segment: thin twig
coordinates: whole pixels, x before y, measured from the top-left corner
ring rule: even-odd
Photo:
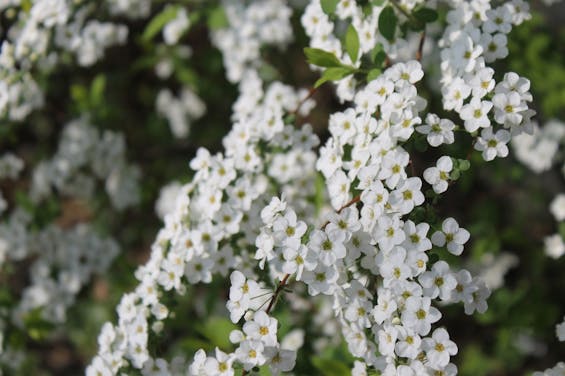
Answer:
[[[391,0],[390,3],[397,9],[406,17],[409,19],[413,19],[413,16],[409,13],[395,0]]]
[[[292,115],[296,116],[300,109],[303,104],[314,95],[317,90],[318,89],[313,87],[311,88],[310,88],[308,93],[307,96],[302,99],[298,104],[295,110],[289,113]]]
[[[357,195],[351,200],[347,203],[337,210],[337,214],[339,214],[346,208],[360,201],[361,197],[361,195]],[[330,223],[330,221],[326,221],[321,228],[323,230],[325,230],[326,226]]]
[[[419,45],[418,49],[416,53],[416,59],[417,61],[422,62],[421,61],[423,54],[423,50],[425,39],[426,33],[425,29],[421,34],[420,36]]]
[[[273,295],[265,312],[269,314],[273,307],[281,292],[287,284],[287,282],[290,276],[290,274],[285,274],[283,278],[279,283]]]

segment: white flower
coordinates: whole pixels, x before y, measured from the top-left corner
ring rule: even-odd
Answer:
[[[441,314],[435,307],[431,306],[431,299],[428,297],[409,297],[406,301],[404,310],[402,313],[401,319],[404,326],[414,331],[420,335],[427,335],[431,329],[431,324],[436,322],[441,318]]]
[[[486,300],[490,295],[490,291],[484,282],[474,277],[472,282],[478,289],[471,294],[472,298],[472,301],[464,301],[464,309],[466,314],[471,315],[475,310],[480,313],[484,313],[488,307],[486,301]]]
[[[345,239],[345,235],[343,232],[335,231],[330,232],[324,231],[316,230],[311,234],[308,246],[317,256],[321,263],[328,266],[335,264],[336,260],[343,259],[347,253],[344,245]]]
[[[330,116],[329,123],[329,129],[333,137],[339,140],[341,144],[345,144],[350,142],[354,137],[357,131],[355,124],[356,120],[356,115],[354,110],[350,108],[344,112],[337,112]]]
[[[447,63],[457,71],[462,72],[471,72],[475,67],[477,59],[483,52],[483,48],[480,44],[476,44],[470,36],[463,32],[460,37],[455,40],[450,48],[442,50],[442,59],[444,63]]]
[[[505,58],[508,54],[507,42],[507,38],[505,34],[499,33],[492,36],[487,33],[482,35],[480,42],[483,48],[485,61],[488,63],[495,61],[495,60]]]
[[[506,157],[508,154],[508,148],[506,144],[510,141],[511,137],[510,132],[503,129],[496,132],[496,134],[493,134],[492,128],[488,128],[481,131],[481,136],[477,138],[474,148],[479,151],[482,151],[482,156],[485,161],[490,161],[497,157]]]
[[[558,221],[564,221],[565,219],[565,195],[564,193],[560,193],[553,199],[550,205],[550,210],[557,222]]]
[[[409,154],[400,148],[395,148],[393,152],[389,152],[383,157],[381,167],[377,176],[381,180],[385,180],[387,187],[394,189],[401,179],[406,179],[407,175],[405,169],[409,162],[410,158]]]
[[[404,232],[401,228],[403,224],[400,219],[399,215],[392,216],[385,215],[378,217],[377,223],[373,230],[373,238],[377,240],[380,250],[384,252],[389,252],[395,245],[399,245],[405,240],[406,236]]]
[[[344,209],[339,214],[334,212],[330,214],[328,218],[329,222],[326,227],[326,232],[329,233],[336,231],[343,233],[346,241],[350,239],[353,232],[358,231],[361,227],[359,220],[359,212],[355,206],[351,206]]]
[[[234,356],[231,354],[227,354],[216,348],[215,351],[215,357],[207,357],[203,367],[207,375],[228,376],[234,376],[234,369],[232,368],[232,364],[234,360]]]
[[[288,274],[292,274],[296,273],[296,280],[301,280],[303,271],[305,270],[312,270],[316,267],[318,259],[317,255],[311,249],[301,244],[297,249],[288,247],[283,249],[283,257],[285,261],[282,266],[282,271]]]
[[[307,227],[303,221],[298,221],[296,214],[293,210],[287,209],[283,216],[281,215],[277,216],[273,223],[273,237],[279,244],[286,245],[293,245],[300,242],[301,237],[305,234]]]
[[[562,323],[556,325],[556,335],[559,341],[565,341],[565,317],[564,320]]]
[[[338,170],[328,179],[327,184],[332,206],[337,210],[341,207],[346,204],[350,197],[349,190],[350,186],[350,182],[346,174],[342,170]]]
[[[421,68],[421,65],[418,61],[412,60],[405,63],[399,63],[395,64],[389,69],[386,72],[387,77],[388,77],[394,81],[397,87],[401,87],[405,86],[409,84],[414,84],[422,79],[424,73]]]
[[[395,346],[398,334],[398,329],[391,325],[386,325],[377,332],[378,344],[378,349],[379,353],[385,356],[394,356]]]
[[[261,218],[264,224],[268,225],[272,225],[273,222],[277,214],[284,211],[287,205],[284,199],[281,199],[277,197],[273,197],[268,205],[264,207],[261,211]]]
[[[343,164],[342,157],[342,152],[340,147],[338,147],[337,142],[331,137],[326,144],[320,148],[319,157],[316,163],[316,170],[321,171],[324,177],[328,178],[334,174],[336,170],[340,168]]]
[[[421,340],[420,336],[407,329],[402,327],[399,331],[398,340],[395,346],[395,351],[398,356],[404,357],[412,359],[416,359],[421,351]]]
[[[446,246],[449,252],[455,255],[460,255],[464,249],[463,245],[470,239],[470,233],[463,228],[460,228],[457,222],[452,218],[446,218],[442,224],[442,231],[437,231],[432,235],[431,240],[434,245],[441,247]]]
[[[184,32],[188,29],[190,25],[187,13],[185,7],[179,7],[176,17],[171,21],[164,26],[163,31],[163,37],[166,44],[171,45],[176,44]]]
[[[470,95],[472,90],[470,86],[461,78],[457,76],[451,83],[447,85],[442,88],[442,97],[445,110],[451,110],[460,111],[463,105],[465,99]]]
[[[406,235],[406,239],[402,245],[404,247],[409,251],[423,252],[431,249],[432,245],[430,241],[427,237],[428,232],[430,227],[428,223],[420,223],[417,225],[410,220],[409,220],[404,223],[404,231]]]
[[[366,364],[360,361],[356,360],[354,362],[354,367],[351,371],[351,375],[354,376],[367,376]]]
[[[285,335],[285,337],[281,340],[280,347],[283,349],[297,351],[304,345],[304,341],[305,331],[302,329],[294,329]]]
[[[545,252],[547,256],[557,259],[561,257],[565,252],[565,244],[561,236],[559,233],[549,236],[544,239],[545,248]]]
[[[453,290],[452,290],[450,299],[454,302],[473,302],[473,294],[478,290],[478,286],[473,283],[473,279],[469,271],[463,269],[455,274],[455,278],[457,282],[457,284]]]
[[[448,188],[449,174],[453,168],[453,163],[451,158],[447,156],[441,156],[437,162],[436,167],[431,167],[426,169],[423,174],[424,179],[431,185],[435,193],[439,194],[445,192]]]
[[[268,362],[272,376],[278,376],[282,372],[287,372],[292,370],[295,367],[297,352],[292,350],[284,349],[277,347],[266,347],[264,352]]]
[[[473,97],[477,97],[481,98],[493,90],[495,86],[495,82],[493,78],[494,72],[493,68],[486,67],[479,70],[472,78],[469,83],[472,88],[472,93]]]
[[[479,128],[488,128],[491,124],[489,119],[487,115],[493,106],[492,102],[486,101],[481,101],[478,97],[473,97],[470,102],[462,107],[460,114],[461,119],[465,121],[464,125],[466,130],[469,132],[475,132]]]
[[[397,309],[397,304],[390,289],[380,288],[377,295],[377,305],[375,305],[371,313],[376,323],[380,325],[394,313]]]
[[[233,323],[237,323],[241,318],[249,307],[252,298],[258,295],[260,289],[258,283],[252,280],[247,280],[245,276],[240,271],[234,270],[230,276],[231,284],[229,295],[229,300],[227,304],[227,307],[230,312],[230,317]]]
[[[450,340],[447,331],[443,328],[438,328],[433,333],[431,338],[425,338],[423,341],[423,347],[426,352],[426,357],[429,362],[429,366],[435,369],[441,369],[447,366],[451,356],[456,355],[458,350],[455,343]]]
[[[86,372],[86,376],[110,376],[114,374],[114,373],[108,364],[104,360],[101,356],[96,356],[92,361],[92,363],[87,367]]]
[[[383,284],[384,287],[389,287],[393,282],[405,280],[411,277],[411,268],[405,263],[406,255],[406,250],[401,247],[395,247],[386,255],[379,268],[380,273],[384,279]]]
[[[439,296],[441,300],[447,300],[451,297],[452,290],[456,288],[457,282],[450,270],[449,265],[444,261],[438,261],[433,266],[431,270],[421,274],[418,280],[424,289],[424,294],[431,298],[435,298]]]
[[[311,271],[304,271],[303,276],[303,280],[308,286],[308,293],[314,297],[320,293],[328,295],[332,294],[336,289],[335,283],[338,278],[338,272],[334,266],[326,266],[320,263],[319,263],[315,269]]]
[[[244,332],[248,338],[260,341],[267,346],[274,346],[278,343],[277,338],[277,320],[271,317],[264,311],[260,310],[255,313],[252,320],[246,322],[243,327]]]
[[[422,183],[419,177],[412,177],[402,181],[398,184],[397,189],[391,192],[389,199],[391,206],[401,214],[406,214],[411,212],[415,207],[420,205],[425,201],[424,196],[420,191]]]
[[[487,33],[492,34],[496,32],[501,32],[507,34],[511,31],[512,27],[512,16],[510,12],[508,7],[501,6],[494,9],[490,9],[486,11],[487,19],[482,25],[483,31]]]
[[[451,144],[454,142],[454,138],[453,129],[455,128],[455,124],[451,120],[447,119],[440,119],[436,114],[429,113],[426,118],[425,124],[420,126],[416,127],[416,131],[423,134],[427,135],[427,141],[431,146],[436,147],[442,144]]]
[[[253,367],[263,365],[266,360],[264,353],[264,345],[261,341],[257,340],[250,340],[246,339],[241,342],[239,346],[235,352],[236,359],[243,364],[244,369],[248,371],[252,369]]]
[[[519,93],[513,91],[506,93],[498,93],[493,96],[492,101],[495,110],[494,115],[495,121],[500,124],[507,126],[518,125],[522,122],[522,118],[521,112],[527,109],[525,102],[523,102]]]

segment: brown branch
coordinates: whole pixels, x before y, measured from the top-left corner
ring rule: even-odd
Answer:
[[[354,198],[337,210],[337,214],[339,214],[346,208],[360,201],[361,197],[361,195],[358,195],[354,197]],[[330,221],[326,221],[321,228],[323,230],[325,230],[326,226],[330,223]]]
[[[417,61],[422,62],[421,61],[423,54],[423,50],[425,39],[426,33],[425,29],[421,34],[420,36],[419,45],[418,49],[416,53],[416,59]]]
[[[283,289],[287,286],[289,278],[290,278],[290,274],[285,274],[275,290],[273,295],[270,300],[266,310],[265,311],[268,315],[274,307],[274,306],[279,296]],[[337,210],[338,215],[343,210],[348,207],[360,201],[361,196],[357,194],[354,198]],[[248,372],[244,369],[242,372],[242,376],[248,375]],[[322,227],[322,231],[329,224],[329,220]]]
[[[313,87],[311,88],[310,88],[308,93],[307,96],[302,99],[298,104],[295,110],[289,113],[292,115],[296,116],[303,104],[315,94],[317,90],[318,89]]]
[[[287,282],[290,276],[290,274],[285,274],[283,278],[279,283],[270,301],[266,310],[264,311],[268,314],[269,314],[273,307],[281,292],[287,284]]]
[[[278,298],[282,290],[286,287],[290,274],[285,274],[283,278],[279,283],[273,295],[270,300],[266,310],[264,311],[268,314],[270,313],[274,306],[276,301]],[[247,375],[247,371],[244,369],[242,372],[242,376],[243,376]]]

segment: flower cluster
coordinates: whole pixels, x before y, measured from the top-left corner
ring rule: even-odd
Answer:
[[[69,53],[76,56],[79,66],[90,66],[102,58],[107,47],[125,42],[128,32],[127,27],[118,24],[89,19],[94,9],[88,3],[77,4],[64,0],[42,0],[33,2],[30,9],[26,9],[24,2],[3,2],[0,7],[12,21],[5,33],[7,37],[0,46],[0,117],[15,121],[22,121],[33,110],[43,105],[43,94],[37,82],[34,71],[47,72],[53,69],[64,53]],[[116,13],[127,13],[134,9],[127,7]]]
[[[565,139],[565,124],[556,120],[550,120],[543,127],[539,127],[537,123],[533,122],[533,134],[529,135],[525,134],[512,138],[512,144],[516,158],[534,172],[539,173],[545,172],[553,166],[561,144]]]
[[[190,131],[191,122],[203,116],[206,110],[206,106],[198,96],[191,90],[185,87],[181,92],[179,98],[176,98],[170,90],[166,89],[161,90],[158,95],[156,101],[156,106],[157,112],[166,118],[169,123],[172,134],[177,138],[186,138]]]
[[[31,217],[21,209],[12,214],[8,221],[0,225],[0,258],[2,269],[9,262],[19,269],[26,260],[30,260],[29,275],[17,276],[18,278],[27,277],[26,286],[22,289],[21,296],[10,310],[3,309],[0,315],[0,327],[3,333],[7,327],[14,326],[23,329],[35,319],[46,323],[59,324],[66,322],[68,308],[75,303],[77,295],[86,284],[90,282],[93,275],[104,273],[119,252],[118,244],[112,239],[100,236],[90,225],[82,224],[66,229],[51,224],[37,233],[30,224]],[[10,344],[6,344],[6,351],[0,352],[0,365],[15,372],[24,360],[23,354],[18,354],[18,349],[11,349]],[[14,362],[14,357],[20,360]]]
[[[532,100],[529,81],[512,72],[505,74],[503,80],[497,83],[494,79],[494,70],[485,64],[507,56],[507,35],[514,25],[518,25],[529,17],[527,2],[516,0],[492,9],[489,2],[477,1],[466,3],[448,12],[447,19],[448,25],[440,42],[441,47],[442,89],[444,109],[458,112],[466,131],[473,133],[480,131],[475,143],[475,149],[481,151],[484,159],[489,161],[498,156],[503,158],[509,154],[506,144],[510,141],[511,136],[531,131],[532,124],[529,119],[536,113],[526,104]]]
[[[139,199],[139,190],[138,181],[140,177],[140,172],[136,166],[128,164],[125,158],[125,143],[122,134],[109,131],[100,132],[90,124],[87,118],[83,117],[69,122],[63,130],[57,152],[52,159],[40,162],[34,169],[31,190],[30,194],[34,201],[40,201],[56,192],[63,196],[69,196],[87,199],[92,197],[96,186],[96,180],[102,181],[112,204],[116,209],[120,210],[136,204]]]
[[[0,160],[0,180],[4,183],[10,180],[18,180],[10,184],[3,184],[4,191],[0,204],[3,214],[0,224],[0,266],[3,277],[14,279],[20,287],[8,293],[7,298],[10,304],[4,304],[0,314],[0,325],[2,332],[33,331],[36,326],[59,326],[66,322],[68,309],[74,305],[83,287],[92,281],[93,275],[105,273],[121,249],[114,239],[105,235],[93,224],[89,223],[95,210],[85,202],[93,197],[97,187],[101,182],[109,199],[108,206],[120,211],[135,204],[139,201],[139,170],[126,161],[124,137],[121,133],[108,131],[100,132],[90,124],[85,117],[70,122],[64,127],[58,149],[52,157],[24,170],[24,161],[12,153],[6,153]],[[12,347],[12,339],[0,356],[0,367],[7,367],[15,372],[22,362],[12,360],[19,349]],[[24,190],[17,186],[21,181],[29,181]],[[18,356],[23,363],[26,358]]]
[[[298,129],[284,123],[284,115],[299,108],[304,115],[311,106],[304,91],[297,92],[285,85],[273,82],[265,92],[256,73],[248,73],[240,84],[240,97],[234,106],[234,125],[232,131],[224,138],[225,154],[211,155],[206,149],[199,149],[189,166],[196,171],[194,181],[181,187],[173,211],[165,215],[165,226],[153,245],[150,260],[135,273],[140,283],[135,292],[125,295],[118,308],[119,326],[106,326],[108,334],[101,333],[99,353],[86,373],[115,372],[128,364],[136,368],[142,368],[153,361],[147,347],[151,330],[158,332],[168,314],[168,309],[160,300],[161,295],[173,289],[182,294],[188,284],[209,283],[213,274],[227,275],[229,270],[238,265],[239,274],[232,274],[233,292],[229,295],[233,306],[245,310],[250,298],[244,291],[255,292],[260,287],[244,279],[257,277],[253,267],[253,255],[250,251],[258,234],[258,212],[264,207],[267,191],[292,179],[296,186],[285,185],[284,195],[294,204],[302,209],[301,213],[314,213],[314,207],[305,199],[312,194],[315,156],[311,149],[319,142],[308,125]],[[246,325],[239,342],[238,362],[249,368],[266,359],[281,359],[280,368],[287,369],[287,353],[278,347],[272,336],[266,348],[261,341],[248,339],[252,334],[253,325]],[[225,367],[237,358],[227,358],[219,351],[214,361],[199,352],[189,369],[189,374],[196,374],[207,367]],[[258,314],[253,322],[264,323],[265,317]],[[243,315],[242,311],[231,316],[236,320]]]
[[[223,6],[229,23],[228,27],[214,31],[212,35],[212,41],[222,53],[227,77],[231,82],[238,82],[242,80],[246,71],[258,69],[261,64],[260,48],[266,45],[285,46],[292,38],[292,28],[290,22],[291,10],[283,0],[268,0],[252,3],[247,6],[243,0],[236,1],[223,1]]]
[[[159,207],[165,223],[152,246],[150,260],[136,271],[137,288],[123,296],[117,308],[118,323],[105,323],[98,339],[100,349],[87,370],[87,375],[118,374],[134,367],[143,374],[234,375],[237,368],[245,375],[256,367],[267,366],[274,375],[294,369],[297,348],[279,342],[275,305],[287,284],[294,283],[307,299],[327,298],[317,321],[329,318],[330,325],[337,323],[350,352],[357,358],[351,374],[358,376],[374,371],[384,375],[457,374],[457,368],[450,360],[459,350],[441,323],[443,304],[462,303],[466,314],[485,312],[490,291],[485,282],[465,269],[455,269],[445,260],[462,255],[471,234],[452,217],[439,220],[424,207],[430,197],[438,201],[462,169],[462,161],[445,155],[421,172],[415,168],[412,147],[417,137],[433,147],[455,143],[455,130],[471,134],[474,146],[486,161],[507,156],[510,138],[532,130],[529,80],[509,72],[497,83],[488,64],[506,56],[507,33],[530,16],[526,3],[516,0],[494,7],[487,1],[445,1],[437,6],[447,6],[447,27],[440,42],[441,92],[444,109],[451,112],[451,120],[425,111],[427,103],[416,87],[425,76],[421,61],[402,58],[414,34],[395,28],[389,37],[377,33],[380,15],[387,9],[403,22],[411,21],[409,14],[423,4],[419,1],[403,1],[367,7],[353,1],[341,0],[330,13],[319,0],[310,1],[301,19],[312,48],[331,52],[344,69],[358,72],[337,80],[337,95],[345,108],[328,116],[329,138],[316,154],[313,150],[320,143],[309,125],[293,126],[295,117],[307,115],[313,104],[307,93],[276,82],[266,86],[259,77],[261,45],[283,45],[291,39],[290,8],[282,0],[251,3],[241,1],[225,3],[229,27],[213,31],[213,41],[222,51],[229,81],[239,82],[240,95],[233,107],[233,128],[223,141],[224,153],[213,154],[201,148],[190,163],[195,178],[187,184],[173,186]],[[189,284],[210,283],[215,275],[228,276],[231,283],[226,307],[232,322],[242,326],[230,334],[234,352],[198,350],[191,361],[183,357],[168,360],[156,357],[149,348],[171,314],[165,295],[184,294]],[[169,120],[175,137],[184,137],[188,131],[186,116],[197,118],[203,107],[186,87],[178,100],[168,91],[162,91],[157,100],[158,111]],[[98,164],[78,153],[75,162],[61,167],[57,159],[50,165],[60,174],[56,183],[47,184],[66,192],[67,172],[88,166],[98,175]],[[180,9],[162,31],[165,43],[175,45],[190,25],[187,14]],[[385,54],[380,75],[363,80],[363,56],[381,46]],[[360,54],[348,52],[340,32],[348,22],[358,36]],[[313,203],[318,177],[323,176],[332,210]],[[550,207],[559,222],[565,217],[561,196]],[[82,144],[81,130],[76,130],[78,146],[62,154],[91,149]],[[513,262],[502,260],[498,268],[507,270]],[[82,186],[74,180],[70,192]],[[423,194],[427,182],[431,193]],[[37,180],[50,175],[37,173]],[[561,338],[563,324],[557,330]]]
[[[541,128],[534,124],[534,135],[521,135],[513,140],[513,145],[517,158],[529,168],[538,174],[548,170],[556,163],[562,163],[562,156],[559,152],[565,139],[565,124],[556,120],[551,120]],[[563,235],[558,232],[545,238],[545,253],[550,257],[557,259],[565,254],[565,244]],[[558,224],[562,224],[565,220],[565,193],[559,193],[553,200],[548,208]],[[562,173],[565,174],[565,164],[561,169]]]
[[[352,354],[363,359],[364,364],[386,373],[407,372],[418,374],[431,371],[451,372],[454,367],[448,360],[458,351],[443,328],[432,331],[432,326],[442,315],[431,303],[436,299],[446,302],[464,302],[466,313],[484,312],[489,292],[485,285],[465,270],[453,271],[445,261],[437,261],[428,267],[428,253],[434,245],[456,255],[461,254],[470,234],[459,226],[453,218],[446,219],[438,230],[428,238],[430,224],[409,219],[416,208],[424,203],[421,178],[408,175],[409,153],[400,145],[410,139],[420,121],[419,112],[424,109],[425,101],[418,96],[414,84],[424,76],[417,61],[394,64],[379,77],[357,92],[354,98],[355,108],[332,114],[328,123],[332,136],[321,149],[317,167],[326,177],[333,207],[339,212],[330,218],[323,231],[312,231],[303,256],[305,270],[302,276],[312,295],[322,293],[334,296],[334,310],[341,319],[343,333]],[[439,181],[448,182],[451,160],[441,159],[437,168],[426,170],[425,179],[441,191]],[[275,265],[286,258],[288,245],[283,245],[283,257],[273,257]],[[376,280],[376,300],[368,289]],[[358,200],[362,205],[359,211],[354,205]],[[355,198],[351,192],[358,192]]]

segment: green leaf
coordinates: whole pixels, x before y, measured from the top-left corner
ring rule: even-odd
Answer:
[[[334,13],[338,4],[339,0],[321,0],[320,2],[323,12],[329,15]]]
[[[142,35],[142,40],[149,41],[161,31],[167,23],[173,20],[177,15],[179,8],[178,6],[168,6],[165,8],[152,19],[146,27]]]
[[[405,33],[409,29],[417,32],[425,30],[425,26],[426,26],[425,22],[415,18],[410,18],[407,23],[403,24],[402,27],[404,27],[403,32]]]
[[[367,75],[367,82],[369,82],[375,79],[381,75],[382,71],[382,70],[378,68],[373,68],[375,69],[371,69]]]
[[[210,11],[208,16],[207,23],[208,27],[212,30],[216,30],[220,29],[225,28],[229,25],[229,21],[222,6],[218,6]]]
[[[34,340],[38,341],[46,338],[49,334],[54,328],[54,325],[42,317],[42,307],[37,308],[33,309],[25,315],[23,319],[28,335]]]
[[[385,2],[387,0],[372,0],[371,3],[376,6],[382,6]]]
[[[77,84],[73,84],[70,88],[70,93],[73,100],[73,101],[78,103],[80,107],[84,106],[88,98],[88,93],[86,89],[83,85]]]
[[[35,205],[31,199],[27,196],[27,194],[22,191],[18,190],[15,194],[15,201],[19,207],[21,207],[29,213],[33,213],[35,209]]]
[[[96,106],[102,104],[104,99],[104,94],[106,86],[106,77],[102,74],[98,74],[94,79],[91,84],[90,91],[90,100],[92,104]]]
[[[324,83],[328,81],[336,81],[341,79],[349,75],[354,73],[354,69],[347,67],[330,67],[325,70],[322,75],[320,79],[318,79],[314,85],[314,89],[320,86]]]
[[[232,322],[225,318],[216,316],[212,316],[202,325],[198,326],[196,330],[210,341],[212,345],[224,350],[230,350],[233,346],[229,340],[229,335],[231,331],[237,329],[237,328]]]
[[[21,2],[21,6],[22,10],[26,13],[29,13],[31,9],[32,5],[32,1],[30,0],[22,0]]]
[[[460,159],[458,162],[459,168],[461,171],[465,171],[469,170],[470,166],[470,162],[468,160],[464,159]]]
[[[348,366],[344,363],[337,360],[318,357],[312,357],[312,363],[316,369],[320,371],[319,375],[330,376],[342,376],[351,375],[351,372]]]
[[[193,70],[185,66],[183,67],[178,67],[175,71],[175,75],[178,80],[182,83],[186,85],[192,86],[196,86],[197,82],[197,76]]]
[[[375,46],[371,52],[371,59],[374,63],[376,66],[381,67],[385,61],[387,57],[387,56],[384,50],[384,47],[380,43]]]
[[[562,223],[559,223],[558,227],[558,231],[561,236],[565,239],[565,222],[560,222]]]
[[[378,27],[379,31],[387,40],[392,41],[394,38],[395,33],[398,20],[393,8],[390,6],[386,6],[381,12],[379,16],[378,23]]]
[[[339,60],[333,53],[323,50],[315,48],[304,48],[304,52],[308,62],[314,65],[324,67],[339,67],[344,66]]]
[[[413,13],[414,17],[420,21],[427,23],[435,22],[438,18],[438,14],[436,10],[435,10],[431,8],[423,7],[416,9]]]
[[[349,56],[352,62],[356,61],[358,56],[360,44],[358,34],[354,26],[350,24],[346,32],[345,39],[345,49]]]

